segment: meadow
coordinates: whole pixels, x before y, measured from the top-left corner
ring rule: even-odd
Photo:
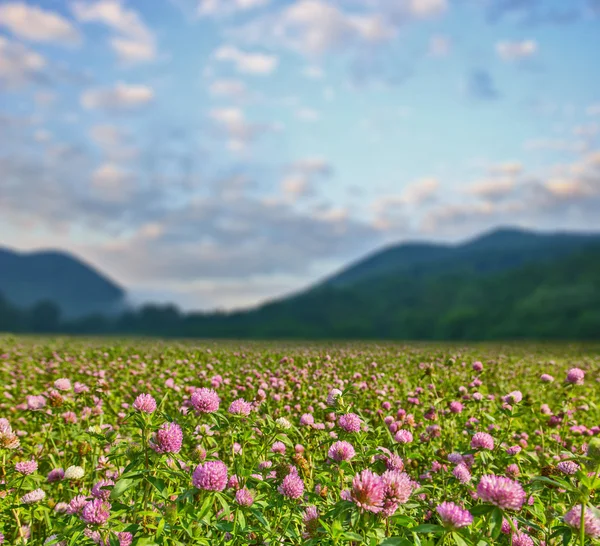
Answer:
[[[472,345],[343,343],[166,342],[141,340],[0,337],[0,543],[38,545],[322,545],[408,546],[571,545],[597,544],[600,536],[600,347],[596,345],[476,344]]]

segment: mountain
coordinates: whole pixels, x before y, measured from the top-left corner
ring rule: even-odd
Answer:
[[[385,272],[374,256],[347,269],[340,275],[292,297],[271,302],[252,311],[224,316],[213,324],[204,316],[203,329],[216,335],[259,337],[438,340],[461,339],[600,339],[600,236],[593,236],[520,234],[502,230],[451,248],[435,248],[428,256],[414,252],[415,245],[400,246],[415,260],[411,265],[397,261],[395,269],[387,263]]]
[[[410,243],[384,249],[301,292],[248,310],[224,313],[181,313],[174,305],[146,305],[111,318],[90,317],[61,321],[46,308],[22,312],[0,302],[0,330],[92,334],[135,334],[172,337],[231,338],[460,340],[553,339],[600,339],[600,234],[539,233],[510,229],[500,229],[456,245]],[[82,281],[71,281],[65,285],[68,293]],[[47,274],[40,277],[48,283],[61,275]],[[88,297],[96,292],[89,288],[77,294]],[[6,273],[0,256],[0,277]]]
[[[371,255],[344,269],[326,280],[322,284],[341,288],[365,280],[375,281],[378,277],[393,274],[407,274],[416,276],[437,274],[441,271],[469,271],[483,274],[503,271],[528,263],[565,256],[594,242],[600,242],[600,234],[554,233],[541,233],[511,228],[502,228],[484,234],[467,242],[459,244],[406,243],[386,248]]]
[[[112,314],[122,310],[124,306],[125,293],[122,288],[87,264],[67,253],[52,251],[42,251],[26,253],[0,248],[0,294],[10,303],[21,308],[30,307],[42,301],[52,301],[59,305],[63,315],[71,318],[95,313]]]

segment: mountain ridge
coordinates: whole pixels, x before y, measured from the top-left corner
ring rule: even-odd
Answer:
[[[22,251],[3,246],[0,250],[0,293],[11,303],[20,307],[30,307],[44,301],[51,301],[57,303],[66,317],[74,317],[96,313],[111,314],[124,309],[126,294],[124,289],[97,268],[89,264],[74,254],[56,249],[43,249],[31,251]]]

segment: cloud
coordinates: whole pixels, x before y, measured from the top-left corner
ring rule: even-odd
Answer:
[[[595,116],[600,115],[600,103],[593,103],[595,104],[590,104],[586,109],[586,114],[589,116]]]
[[[326,159],[314,157],[316,158],[307,158],[291,163],[285,167],[285,174],[282,180],[281,185],[283,192],[293,200],[301,197],[305,197],[312,194],[314,190],[314,184],[331,176],[333,172],[331,164]]]
[[[296,117],[300,120],[306,122],[316,122],[320,120],[320,113],[315,110],[310,108],[301,108],[296,111]]]
[[[118,126],[111,124],[105,123],[92,126],[89,131],[89,136],[92,141],[102,152],[105,160],[110,163],[126,161],[134,159],[138,156],[139,150],[130,144],[130,138],[127,132]]]
[[[111,46],[121,61],[132,64],[154,60],[156,56],[156,41],[153,33],[142,20],[138,13],[132,9],[126,9],[119,0],[100,0],[92,3],[77,1],[72,6],[74,15],[82,23],[97,23],[102,24],[113,30],[117,34],[110,39]]]
[[[214,57],[217,61],[226,62],[232,62],[239,72],[244,73],[258,75],[264,75],[271,74],[277,68],[278,62],[277,56],[266,54],[245,52],[233,46],[226,45],[221,47],[214,52]]]
[[[209,91],[212,95],[217,97],[236,98],[238,99],[243,98],[247,95],[248,91],[246,84],[243,81],[234,79],[219,79],[221,80],[216,80],[210,84]]]
[[[534,56],[538,50],[538,46],[536,40],[525,40],[521,41],[516,41],[512,42],[508,41],[501,41],[496,44],[496,52],[500,58],[506,61],[517,61]]]
[[[462,232],[466,229],[478,230],[495,225],[519,224],[524,217],[533,225],[540,226],[546,224],[555,228],[569,222],[580,229],[590,229],[592,225],[599,227],[597,211],[600,207],[600,149],[580,156],[570,163],[554,165],[540,172],[523,172],[514,176],[499,176],[477,182],[467,187],[460,202],[453,202],[458,195],[429,210],[422,219],[420,229],[427,233],[435,233],[443,229],[447,233]],[[473,196],[474,200],[465,200],[464,194]]]
[[[523,165],[518,162],[506,162],[504,163],[498,164],[490,166],[488,170],[493,175],[500,175],[515,176],[519,174],[523,171]]]
[[[143,85],[132,85],[119,82],[114,87],[106,88],[89,89],[81,95],[81,103],[84,108],[89,109],[96,109],[111,112],[117,112],[137,109],[148,105],[154,100],[154,93],[151,87]]]
[[[324,78],[324,72],[322,68],[314,65],[310,65],[305,67],[302,73],[306,78],[314,80],[320,80]]]
[[[474,69],[468,76],[465,85],[465,90],[468,97],[478,100],[493,100],[498,98],[499,94],[496,88],[492,77],[489,72],[483,69]]]
[[[71,22],[59,14],[21,2],[9,2],[0,5],[0,26],[7,28],[16,36],[32,41],[41,42],[55,42],[73,45],[81,42],[81,35]]]
[[[425,177],[414,181],[406,186],[400,194],[394,194],[381,197],[375,200],[371,206],[374,217],[373,223],[380,231],[395,233],[408,231],[410,227],[410,218],[415,216],[419,210],[436,202],[440,187],[439,181],[432,177]]]
[[[230,15],[240,11],[247,11],[265,6],[269,4],[270,0],[199,0],[197,7],[197,15],[201,17],[218,16]]]
[[[436,197],[440,187],[439,181],[435,178],[430,177],[428,178],[422,178],[417,180],[406,187],[401,196],[403,202],[409,205],[419,206],[431,201]]]
[[[396,34],[394,30],[380,14],[367,15],[349,14],[332,5],[320,0],[300,0],[284,10],[278,21],[276,32],[301,51],[313,54],[320,54],[332,49],[337,49],[356,42],[375,43],[388,40]]]
[[[388,42],[396,35],[396,30],[381,13],[348,12],[325,0],[299,0],[277,11],[258,18],[240,27],[235,33],[238,37],[254,43],[267,43],[288,48],[308,56],[314,56],[337,50],[343,50],[349,47],[375,45]]]
[[[494,201],[505,198],[511,194],[515,187],[515,179],[508,177],[499,177],[477,182],[468,187],[466,191],[470,194],[488,201]]]
[[[132,193],[135,189],[135,180],[133,174],[128,172],[119,165],[114,163],[109,162],[101,165],[92,173],[92,187],[98,199],[111,201],[119,203],[130,203]]]
[[[367,224],[351,218],[339,210],[328,208],[318,214],[302,213],[284,202],[270,203],[247,197],[228,201],[208,199],[199,199],[162,217],[162,235],[151,240],[136,235],[124,241],[120,248],[107,249],[103,254],[103,262],[116,265],[118,276],[122,274],[140,281],[159,281],[163,279],[186,281],[202,279],[241,279],[260,275],[295,274],[308,274],[315,263],[337,257],[342,258],[367,249],[380,237],[379,233]]]
[[[44,70],[48,64],[43,56],[20,43],[12,41],[0,35],[0,87],[8,89],[16,89],[33,82],[37,82],[44,79]]]
[[[233,107],[228,108],[217,108],[210,111],[209,116],[217,125],[220,130],[224,133],[228,140],[228,146],[231,151],[243,151],[253,142],[266,133],[277,130],[277,127],[272,124],[251,123],[247,120],[244,111],[239,108]]]

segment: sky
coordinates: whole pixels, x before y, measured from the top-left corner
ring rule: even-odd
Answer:
[[[133,300],[173,301],[183,309],[229,309],[250,306],[303,288],[383,246],[410,240],[459,241],[502,225],[544,230],[600,230],[600,0],[85,0],[1,1],[0,6],[0,245],[23,251],[52,247],[74,253],[125,287]]]

